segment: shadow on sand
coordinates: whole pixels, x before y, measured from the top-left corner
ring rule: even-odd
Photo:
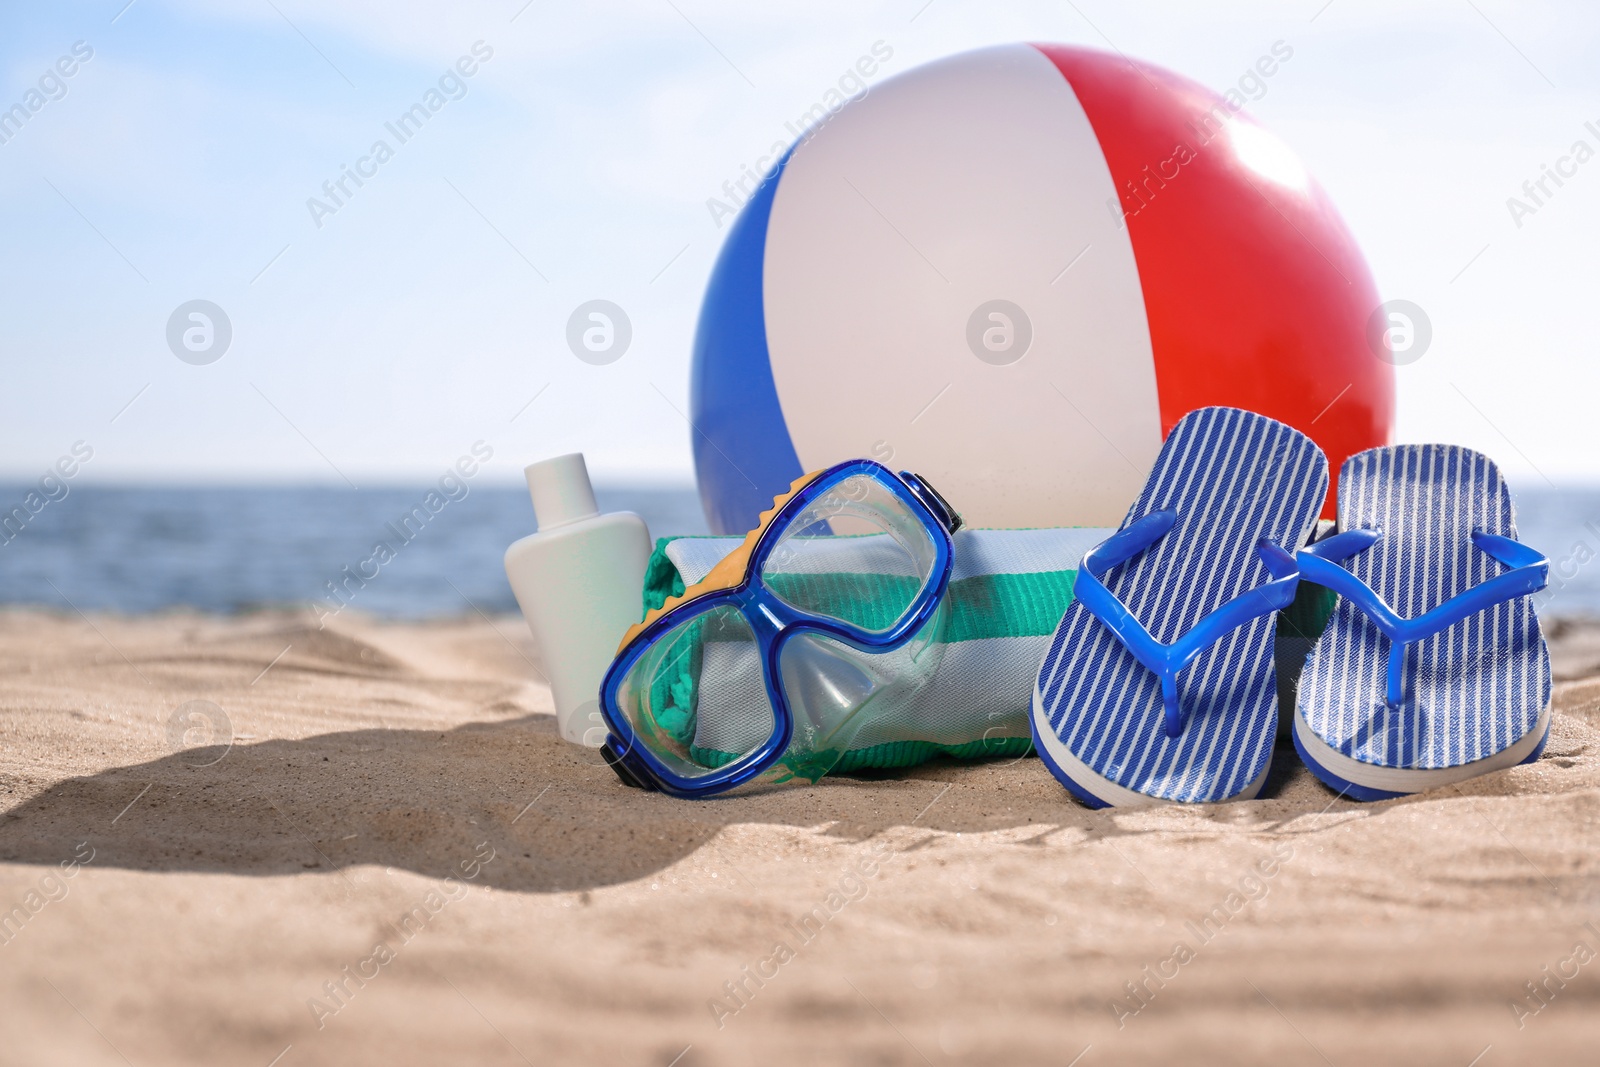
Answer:
[[[95,846],[95,867],[283,876],[367,864],[408,869],[435,879],[457,874],[485,840],[503,860],[483,867],[481,884],[528,892],[573,891],[641,879],[691,854],[732,823],[752,823],[816,829],[844,841],[863,840],[896,827],[963,833],[1033,826],[1023,845],[1071,828],[1093,840],[1130,833],[1112,812],[1093,812],[1072,801],[1035,758],[972,764],[940,760],[896,775],[847,776],[693,802],[625,788],[593,752],[563,743],[547,715],[490,724],[476,723],[445,731],[368,729],[181,752],[161,759],[57,782],[0,816],[0,861],[54,865],[83,840]],[[1263,801],[1197,810],[1198,824],[1250,822],[1263,829],[1304,809],[1323,809],[1330,796],[1293,768],[1293,754],[1280,751]]]

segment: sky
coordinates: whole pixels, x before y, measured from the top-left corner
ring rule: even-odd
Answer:
[[[1279,40],[1294,54],[1247,110],[1296,150],[1345,216],[1386,299],[1412,300],[1431,320],[1431,346],[1398,370],[1398,441],[1457,441],[1495,455],[1513,478],[1600,483],[1593,328],[1600,226],[1600,158],[1563,164],[1570,175],[1530,212],[1508,205],[1583,140],[1600,150],[1600,7],[1573,2],[1314,0],[1268,3],[957,0],[738,2],[731,0],[466,0],[448,5],[350,0],[98,0],[82,3],[0,5],[0,111],[40,93],[45,102],[0,145],[0,479],[31,480],[85,444],[93,453],[76,476],[100,482],[324,482],[355,485],[434,478],[482,440],[495,451],[484,475],[509,481],[531,460],[583,450],[598,481],[689,483],[688,364],[699,299],[728,222],[707,206],[879,41],[893,50],[878,79],[955,52],[1006,41],[1055,41],[1121,51],[1225,91]],[[602,299],[624,309],[633,335],[623,357],[603,365],[574,358],[566,331],[575,308]],[[402,143],[385,128],[433,90],[444,104]],[[335,197],[324,189],[358,166],[368,174]],[[369,150],[381,138],[394,150],[380,162]]]

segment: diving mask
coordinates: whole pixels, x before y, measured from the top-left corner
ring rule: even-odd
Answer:
[[[870,460],[853,460],[804,476],[764,514],[759,527],[700,581],[650,613],[627,633],[601,685],[601,709],[611,734],[601,752],[625,782],[685,797],[706,797],[754,780],[819,779],[836,763],[871,712],[891,712],[920,692],[937,673],[952,557],[951,538],[961,520],[936,491],[908,471],[898,475]],[[872,559],[871,573],[839,566],[845,556]]]

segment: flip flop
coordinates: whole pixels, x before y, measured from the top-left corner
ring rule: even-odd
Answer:
[[[1216,407],[1192,411],[1174,426],[1137,501],[1117,533],[1088,553],[1080,566],[1071,602],[1052,639],[1038,677],[1030,716],[1036,748],[1048,768],[1071,792],[1092,807],[1166,801],[1207,802],[1254,797],[1265,780],[1277,729],[1277,684],[1274,663],[1274,615],[1293,600],[1298,580],[1292,553],[1307,543],[1327,491],[1327,459],[1310,439],[1285,424],[1244,410]]]
[[[1462,447],[1437,444],[1397,446],[1361,452],[1345,462],[1339,479],[1338,533],[1301,551],[1297,560],[1305,581],[1330,588],[1341,597],[1326,629],[1313,647],[1300,679],[1293,731],[1296,748],[1305,764],[1324,782],[1358,799],[1375,800],[1410,794],[1538,759],[1548,738],[1551,686],[1549,656],[1529,594],[1545,587],[1549,564],[1542,554],[1517,542],[1511,495],[1498,469],[1487,457]]]

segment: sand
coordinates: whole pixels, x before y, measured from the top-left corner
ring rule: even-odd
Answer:
[[[623,788],[593,754],[560,741],[525,629],[514,617],[397,625],[344,614],[322,632],[305,615],[91,617],[10,610],[0,618],[0,1059],[15,1064],[424,1064],[1065,1063],[1482,1064],[1595,1061],[1599,1027],[1600,873],[1600,677],[1600,626],[1553,627],[1559,684],[1550,750],[1541,762],[1407,800],[1365,805],[1337,800],[1281,750],[1264,800],[1220,806],[1095,814],[1075,804],[1035,759],[983,765],[934,764],[906,773],[690,804]],[[194,728],[168,725],[185,704]]]

